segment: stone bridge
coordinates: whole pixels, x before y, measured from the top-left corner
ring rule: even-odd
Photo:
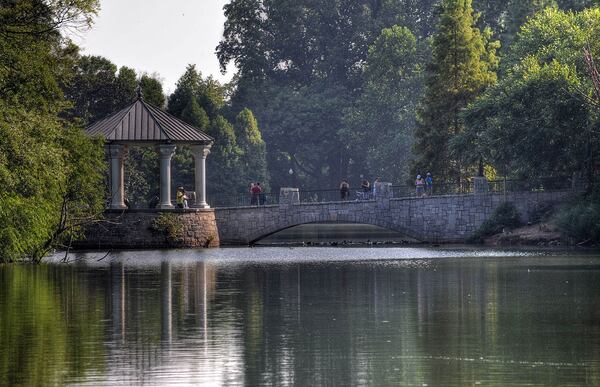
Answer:
[[[470,237],[504,200],[514,203],[519,210],[523,222],[528,222],[537,209],[542,205],[561,203],[574,194],[573,190],[556,191],[512,192],[505,195],[498,193],[484,193],[416,198],[382,198],[378,200],[314,203],[283,202],[279,205],[229,208],[215,208],[215,215],[221,244],[251,244],[265,237],[284,229],[303,224],[333,222],[370,224],[388,229],[423,242],[440,243],[461,243]]]

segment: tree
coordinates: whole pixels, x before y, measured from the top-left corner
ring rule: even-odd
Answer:
[[[97,5],[96,1],[59,2],[26,0],[18,2],[5,2],[0,5],[0,16],[2,23],[0,30],[0,110],[0,181],[0,261],[13,261],[28,257],[40,260],[48,249],[60,246],[67,239],[76,235],[82,223],[95,219],[99,208],[103,201],[102,184],[102,148],[83,135],[81,128],[62,118],[66,105],[61,88],[72,76],[71,69],[76,56],[74,45],[63,43],[58,30],[62,25],[80,20],[85,24]]]
[[[212,122],[207,133],[215,139],[215,143],[211,149],[211,153],[207,160],[207,179],[210,183],[207,189],[208,197],[216,197],[226,195],[236,195],[239,191],[239,186],[237,182],[239,178],[238,161],[240,150],[236,142],[235,132],[233,126],[222,116],[217,116]]]
[[[489,40],[491,33],[487,31],[481,32],[475,25],[476,21],[471,4],[471,0],[444,0],[438,30],[433,39],[433,58],[427,69],[426,92],[418,115],[415,150],[417,160],[413,167],[414,173],[431,171],[442,179],[460,182],[464,175],[469,174],[468,166],[461,165],[458,157],[450,153],[449,143],[452,138],[463,131],[464,127],[460,114],[484,89],[496,81],[495,70],[499,62],[495,54],[499,44]]]
[[[239,163],[239,173],[236,179],[238,183],[238,190],[242,192],[247,188],[249,182],[260,182],[263,187],[268,186],[268,178],[266,156],[266,146],[264,142],[256,119],[250,109],[246,108],[237,115],[234,127],[236,141],[240,151]]]
[[[139,85],[142,91],[144,100],[149,103],[164,110],[165,106],[166,98],[163,89],[162,84],[158,78],[157,73],[151,76],[147,74],[142,74],[139,80]]]
[[[556,0],[529,0],[525,1],[521,0],[509,0],[507,6],[507,17],[506,26],[502,36],[503,43],[507,46],[514,40],[515,36],[521,27],[528,19],[544,9],[548,7],[557,7]]]
[[[211,77],[203,78],[201,74],[196,70],[195,65],[188,65],[185,72],[178,81],[176,89],[169,98],[167,111],[180,118],[190,102],[190,99],[194,98],[198,106],[204,110],[210,120],[213,120],[221,111],[225,104],[225,95],[226,87],[222,85]]]
[[[240,163],[240,157],[243,153],[238,144],[233,126],[224,116],[225,112],[225,95],[227,87],[222,85],[211,77],[203,78],[193,65],[189,65],[177,84],[177,88],[169,98],[168,107],[169,112],[201,130],[205,131],[215,139],[215,143],[207,160],[207,192],[209,196],[216,198],[226,195],[234,195],[245,189],[247,182],[246,172]],[[194,185],[194,162],[192,154],[188,147],[181,147],[173,158],[174,164],[174,179],[177,184],[189,187]],[[253,141],[256,141],[256,133],[250,132]],[[245,137],[239,137],[244,141]]]
[[[595,156],[600,146],[597,109],[593,97],[593,77],[586,76],[587,66],[584,51],[594,55],[600,55],[600,10],[596,8],[574,13],[548,8],[531,19],[523,26],[508,53],[506,62],[507,72],[498,84],[490,89],[467,109],[465,117],[467,125],[464,135],[458,138],[455,145],[458,153],[466,154],[466,148],[476,149],[488,163],[511,176],[526,178],[569,175],[577,171],[591,179]]]
[[[290,184],[288,171],[291,167],[297,180],[293,183],[326,186],[337,184],[340,177],[346,175],[352,158],[340,134],[344,128],[345,111],[351,107],[360,94],[364,64],[369,46],[385,23],[395,24],[394,7],[386,2],[336,0],[332,1],[250,0],[236,0],[225,6],[226,21],[224,36],[216,51],[223,69],[233,61],[239,70],[239,80],[231,101],[231,111],[238,112],[247,107],[251,109],[260,123],[268,151],[268,161],[274,187]]]
[[[586,149],[590,137],[580,135],[586,132],[589,123],[590,111],[570,92],[579,87],[579,82],[572,68],[562,65],[557,62],[542,66],[529,58],[517,69],[486,93],[468,109],[465,117],[468,128],[465,132],[455,138],[455,147],[465,158],[465,162],[476,162],[475,158],[480,157],[503,175],[533,179],[538,177],[559,176],[569,176],[575,171],[585,170]]]
[[[381,30],[381,34],[370,47],[365,69],[363,91],[357,105],[347,112],[348,129],[343,132],[341,137],[346,139],[356,167],[350,177],[358,179],[359,175],[370,176],[379,175],[393,181],[405,181],[408,177],[408,169],[410,165],[414,131],[416,102],[421,94],[422,76],[422,58],[427,51],[423,44],[419,45],[414,35],[406,27],[395,26]]]
[[[181,119],[190,124],[201,130],[205,130],[209,124],[209,118],[207,114],[203,108],[201,108],[197,101],[195,97],[191,97],[188,102],[181,114]]]
[[[160,82],[147,76],[142,76],[139,82],[135,71],[124,66],[119,68],[109,60],[103,57],[95,56],[84,56],[77,59],[73,67],[74,76],[63,87],[66,98],[74,105],[68,117],[82,119],[85,124],[90,124],[118,111],[134,101],[137,95],[136,91],[139,84],[144,92],[148,92],[149,98],[154,98],[157,102],[164,101],[164,95],[162,95],[162,86],[158,87]]]

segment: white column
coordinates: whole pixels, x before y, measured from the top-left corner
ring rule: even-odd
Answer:
[[[195,162],[195,180],[196,202],[194,207],[205,208],[210,208],[206,201],[206,159],[210,151],[211,145],[196,145],[191,147]]]
[[[159,207],[162,209],[170,209],[174,207],[171,201],[171,159],[175,152],[177,146],[168,144],[163,144],[159,146],[160,158],[160,203]]]
[[[112,145],[107,145],[106,147],[108,151],[110,159],[111,192],[111,198],[110,209],[125,209],[126,207],[124,200],[124,159],[126,152],[126,146],[118,144],[114,144]]]

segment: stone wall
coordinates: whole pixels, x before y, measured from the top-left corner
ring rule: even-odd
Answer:
[[[470,237],[504,200],[503,194],[476,194],[395,199],[385,198],[381,200],[373,201],[288,204],[279,206],[244,207],[238,208],[216,208],[216,218],[221,244],[248,244],[283,229],[306,223],[333,222],[342,222],[370,224],[397,231],[405,235],[424,242],[445,243],[460,243]],[[523,192],[507,194],[506,200],[515,204],[521,214],[523,222],[527,222],[537,207],[545,203],[558,203],[573,195],[573,191]]]
[[[105,213],[104,221],[90,226],[85,233],[85,239],[75,244],[79,248],[152,248],[175,247],[219,247],[219,236],[215,219],[215,212],[211,209],[177,209],[175,210],[136,210],[118,211],[110,210]]]

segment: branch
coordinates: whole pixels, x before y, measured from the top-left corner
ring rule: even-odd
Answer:
[[[302,171],[310,176],[318,178],[319,176],[316,172],[312,171],[311,171],[306,167],[302,166],[294,154],[290,154],[290,156],[295,165]]]

